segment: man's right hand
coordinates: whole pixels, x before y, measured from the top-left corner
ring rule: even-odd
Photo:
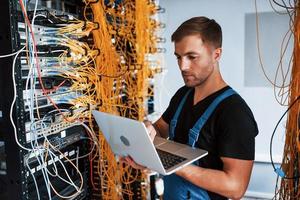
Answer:
[[[142,170],[146,169],[146,167],[138,164],[129,156],[124,156],[126,157],[120,157],[120,161],[127,164],[136,169],[138,169]]]

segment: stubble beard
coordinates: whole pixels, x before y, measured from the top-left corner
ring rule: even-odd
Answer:
[[[199,86],[203,86],[211,76],[213,73],[213,69],[206,77],[198,79],[195,75],[189,75],[192,76],[194,80],[190,80],[190,82],[187,78],[187,80],[185,79],[183,73],[182,75],[184,82],[187,87],[194,87],[194,88]]]
[[[203,80],[195,81],[192,82],[184,80],[186,86],[189,87],[195,87],[203,85],[206,81],[208,79],[201,79]]]

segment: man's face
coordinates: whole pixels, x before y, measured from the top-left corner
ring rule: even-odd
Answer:
[[[180,69],[186,86],[190,87],[194,87],[198,86],[202,84],[210,77],[213,72],[220,57],[221,52],[220,48],[216,49],[212,47],[209,47],[206,43],[205,45],[199,35],[189,35],[191,36],[186,36],[179,41],[180,42],[175,42],[175,53],[174,53],[177,58],[178,64]]]

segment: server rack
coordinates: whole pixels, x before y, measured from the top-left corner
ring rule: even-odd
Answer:
[[[26,124],[27,117],[23,94],[24,94],[24,80],[22,80],[23,73],[20,55],[19,57],[11,56],[0,58],[0,199],[9,199],[13,200],[28,199],[38,199],[35,185],[31,175],[34,173],[36,184],[39,188],[40,199],[45,199],[50,198],[45,187],[45,182],[41,174],[41,164],[37,162],[29,152],[17,146],[16,138],[20,145],[26,148],[30,147]],[[20,36],[20,27],[19,22],[24,22],[20,13],[19,4],[17,0],[10,0],[6,1],[0,1],[0,55],[6,55],[14,52],[18,52],[22,47]],[[73,159],[79,151],[86,152],[88,148],[87,142],[80,139],[86,135],[84,128],[79,125],[74,124],[67,127],[62,127],[48,139],[59,146],[59,150],[65,154],[68,158]],[[83,176],[83,183],[82,192],[70,199],[88,199],[88,160],[82,159],[76,163]],[[78,1],[57,1],[53,8],[59,12],[63,5],[65,10],[77,12],[80,10],[77,5]],[[54,180],[53,184],[61,194],[68,195],[75,191],[66,187],[63,182]],[[76,172],[66,164],[68,172],[73,176],[75,185],[77,181]],[[16,100],[12,111],[12,115],[10,116],[10,108],[14,98],[14,92]],[[12,117],[16,128],[16,137],[14,128],[11,122],[10,117]],[[52,192],[51,199],[61,199]],[[14,89],[13,76],[15,78],[16,92]],[[49,166],[53,163],[45,161]],[[27,165],[30,166],[31,172],[28,169]],[[57,157],[57,162],[62,157]]]

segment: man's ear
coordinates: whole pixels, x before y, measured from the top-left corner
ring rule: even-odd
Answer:
[[[221,48],[216,48],[214,51],[214,55],[213,55],[215,60],[218,61],[220,60],[222,53],[222,48],[220,47]]]

